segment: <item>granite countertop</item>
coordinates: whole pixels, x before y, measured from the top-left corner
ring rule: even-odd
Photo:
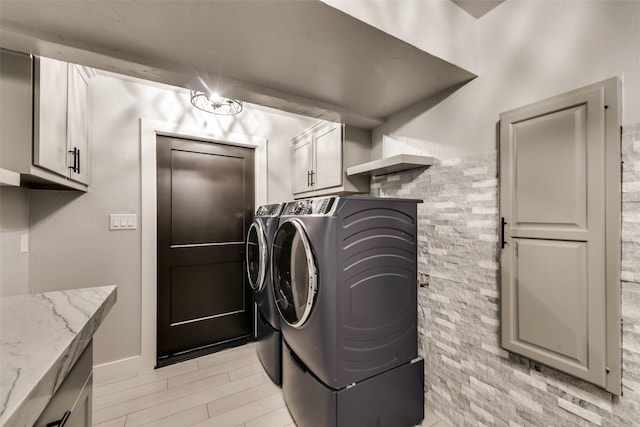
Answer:
[[[32,426],[48,403],[53,393],[57,390],[107,314],[116,301],[116,286],[99,287],[5,297],[0,299],[0,426]]]

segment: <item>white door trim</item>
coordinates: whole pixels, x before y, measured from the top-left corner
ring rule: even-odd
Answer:
[[[266,204],[267,198],[267,139],[247,135],[222,132],[216,129],[195,128],[173,123],[141,118],[140,123],[141,197],[141,219],[140,223],[141,243],[141,351],[140,356],[96,366],[99,379],[104,380],[151,371],[156,367],[157,317],[156,309],[157,305],[157,254],[156,250],[157,240],[157,222],[156,139],[157,135],[172,136],[211,142],[223,142],[230,145],[255,148],[255,207]]]

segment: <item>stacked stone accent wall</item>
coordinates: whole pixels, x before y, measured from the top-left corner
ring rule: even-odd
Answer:
[[[623,397],[617,397],[597,387],[501,349],[499,339],[498,240],[498,199],[497,156],[496,152],[440,162],[425,170],[394,174],[372,179],[372,196],[420,198],[425,202],[418,207],[418,270],[429,275],[429,286],[419,289],[419,314],[420,350],[425,359],[426,405],[454,426],[640,426],[640,124],[624,128],[623,149],[622,313],[623,321]]]

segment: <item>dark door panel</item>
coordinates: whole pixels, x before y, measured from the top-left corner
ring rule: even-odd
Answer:
[[[253,311],[252,296],[245,277],[245,238],[254,212],[254,153],[252,149],[159,136],[157,141],[158,185],[158,323],[157,355],[159,360],[173,357],[177,354],[207,347],[212,349],[221,348],[227,343],[253,335]]]
[[[243,242],[247,230],[245,210],[246,197],[240,197],[244,191],[242,179],[245,169],[246,158],[216,154],[177,150],[173,149],[171,155],[171,245],[189,245],[234,242]]]
[[[243,281],[237,269],[242,268],[242,260],[231,263],[214,263],[198,265],[178,266],[173,267],[171,271],[171,302],[170,325],[172,326],[182,323],[207,320],[207,319],[241,312],[245,311],[245,290],[237,286],[233,286],[234,282]],[[218,297],[225,294],[225,298]]]

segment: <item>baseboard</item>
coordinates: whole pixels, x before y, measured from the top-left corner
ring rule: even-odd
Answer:
[[[156,366],[157,368],[161,368],[173,364],[199,357],[227,349],[243,345],[255,341],[254,334],[249,335],[229,340],[183,352],[174,354],[170,356],[158,358]]]
[[[93,377],[94,385],[98,385],[122,378],[131,377],[153,370],[153,366],[145,366],[142,356],[135,356],[127,358],[93,366]]]

